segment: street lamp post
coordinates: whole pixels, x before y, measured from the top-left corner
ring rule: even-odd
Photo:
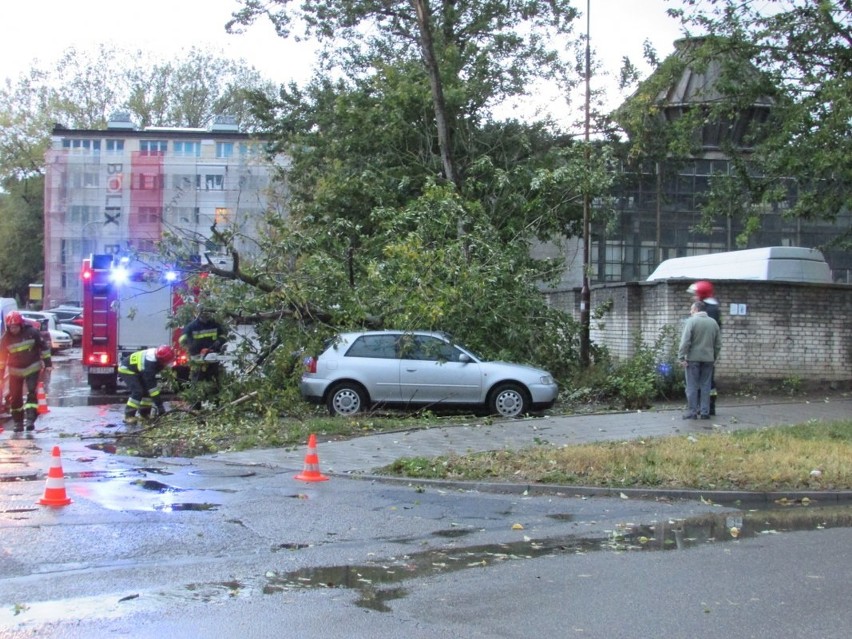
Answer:
[[[583,199],[583,281],[581,292],[580,317],[581,326],[580,341],[580,359],[582,367],[588,367],[590,363],[590,285],[589,276],[591,268],[590,237],[590,182],[589,178],[590,164],[590,6],[590,0],[587,0],[586,16],[587,18],[586,33],[585,66],[585,129],[584,133],[585,149],[586,181]]]

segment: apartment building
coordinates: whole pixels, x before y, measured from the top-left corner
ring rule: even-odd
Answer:
[[[205,129],[153,127],[137,128],[125,114],[115,114],[105,130],[69,129],[57,124],[53,129],[51,146],[46,155],[45,204],[45,262],[44,299],[47,306],[81,300],[80,268],[83,259],[93,253],[155,252],[165,233],[177,234],[201,260],[217,255],[221,249],[212,238],[212,227],[238,231],[237,248],[250,253],[260,224],[271,201],[271,176],[274,168],[265,156],[262,142],[240,131],[233,119],[220,115]]]

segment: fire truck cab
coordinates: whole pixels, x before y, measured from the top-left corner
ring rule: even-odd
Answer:
[[[81,275],[83,283],[83,323],[82,361],[88,384],[93,389],[104,388],[109,392],[115,392],[118,380],[117,369],[122,357],[135,351],[170,343],[179,353],[178,364],[186,357],[178,348],[179,329],[171,326],[175,311],[184,301],[179,293],[180,283],[177,274],[172,269],[155,267],[140,262],[110,254],[91,255],[83,264]]]

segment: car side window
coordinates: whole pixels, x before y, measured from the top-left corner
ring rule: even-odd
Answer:
[[[450,361],[455,362],[459,361],[460,351],[452,345],[434,337],[429,336],[417,335],[414,339],[412,347],[404,356],[405,359],[411,359],[429,361]]]
[[[356,339],[346,353],[345,357],[358,357],[392,359],[396,359],[396,340],[394,335],[364,335]]]

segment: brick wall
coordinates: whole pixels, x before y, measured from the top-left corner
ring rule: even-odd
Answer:
[[[852,382],[852,286],[844,284],[803,284],[784,282],[722,280],[713,282],[721,305],[723,347],[716,374],[719,383],[769,383],[797,377],[809,385],[825,382]],[[685,292],[690,280],[663,280],[659,281],[595,285],[591,291],[591,309],[590,336],[593,343],[606,346],[614,357],[620,359],[630,357],[635,349],[637,335],[648,345],[655,343],[665,325],[674,326],[679,337],[681,323],[687,318],[692,296]],[[579,320],[580,289],[548,294],[551,305],[571,312]]]

